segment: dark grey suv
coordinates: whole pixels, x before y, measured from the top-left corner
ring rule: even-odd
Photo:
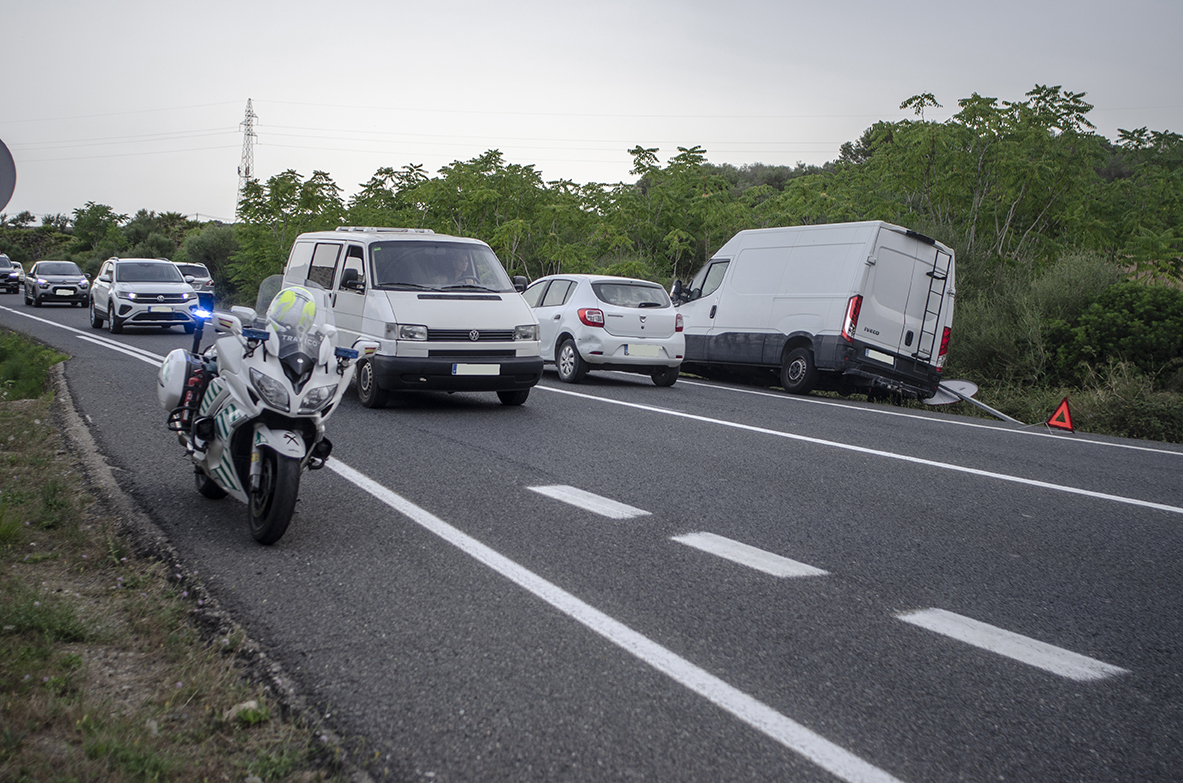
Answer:
[[[8,293],[15,293],[19,290],[20,284],[20,269],[6,254],[0,254],[0,283]]]

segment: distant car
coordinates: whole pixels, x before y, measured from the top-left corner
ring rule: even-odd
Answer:
[[[19,272],[19,280],[22,285],[24,281],[26,274],[22,264],[18,262],[12,262],[17,268]]]
[[[90,303],[90,320],[93,328],[101,328],[105,321],[112,333],[120,333],[125,326],[154,326],[166,328],[176,325],[182,325],[186,333],[193,333],[196,321],[192,311],[198,306],[198,296],[192,285],[186,282],[175,264],[168,260],[137,258],[111,258],[104,262],[91,288]]]
[[[685,347],[682,320],[664,289],[656,283],[637,279],[598,275],[572,274],[543,277],[529,286],[523,296],[539,321],[542,358],[554,363],[560,380],[570,383],[580,382],[589,370],[615,370],[648,374],[657,386],[672,386],[678,378]]]
[[[204,306],[212,309],[214,296],[214,282],[211,274],[205,264],[184,262],[173,262],[188,282],[193,286]]]
[[[0,283],[8,293],[16,293],[20,287],[20,269],[19,265],[11,261],[7,255],[0,254]]]
[[[66,261],[43,260],[34,264],[25,277],[23,288],[24,292],[24,300],[27,305],[40,306],[46,302],[70,303],[73,307],[89,302],[89,281],[76,264]]]

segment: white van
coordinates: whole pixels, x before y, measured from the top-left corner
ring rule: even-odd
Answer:
[[[285,283],[316,283],[330,292],[336,325],[346,346],[362,336],[379,341],[381,346],[372,359],[359,362],[356,372],[357,391],[363,406],[384,406],[391,391],[428,390],[461,391],[494,391],[504,405],[522,405],[542,374],[538,321],[519,293],[525,288],[525,277],[511,281],[492,249],[480,240],[440,235],[426,229],[340,227],[335,230],[300,235],[293,245],[284,274]]]
[[[923,399],[933,396],[941,377],[951,332],[954,292],[954,252],[944,244],[904,228],[879,221],[745,230],[723,245],[686,287],[676,280],[672,293],[683,316],[686,341],[685,371],[709,373],[714,367],[769,368],[779,372],[781,384],[789,393],[804,394],[815,388],[865,392],[873,396],[895,393]]]

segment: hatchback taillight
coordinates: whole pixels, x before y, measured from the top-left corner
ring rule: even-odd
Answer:
[[[588,326],[597,327],[603,327],[605,322],[603,311],[595,308],[579,308],[578,315],[582,323]]]
[[[951,334],[951,327],[944,327],[939,350],[936,362],[936,367],[938,372],[942,371],[946,360]]]
[[[677,313],[675,323],[675,332],[683,332],[684,328],[684,322],[683,317],[681,313]]]
[[[842,335],[845,340],[852,342],[857,329],[857,325],[863,299],[862,295],[854,295],[849,300],[847,310],[842,331]]]

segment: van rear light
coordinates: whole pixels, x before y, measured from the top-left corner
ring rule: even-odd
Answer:
[[[944,327],[943,331],[936,363],[936,368],[938,372],[942,371],[946,360],[951,334],[951,327]]]
[[[860,294],[850,297],[842,331],[843,338],[851,343],[857,329],[857,325],[863,299]]]
[[[675,323],[675,332],[683,332],[684,328],[684,322],[683,317],[681,313],[677,313]]]
[[[603,327],[605,322],[603,311],[595,308],[579,308],[578,315],[582,323],[588,326],[599,327]]]

